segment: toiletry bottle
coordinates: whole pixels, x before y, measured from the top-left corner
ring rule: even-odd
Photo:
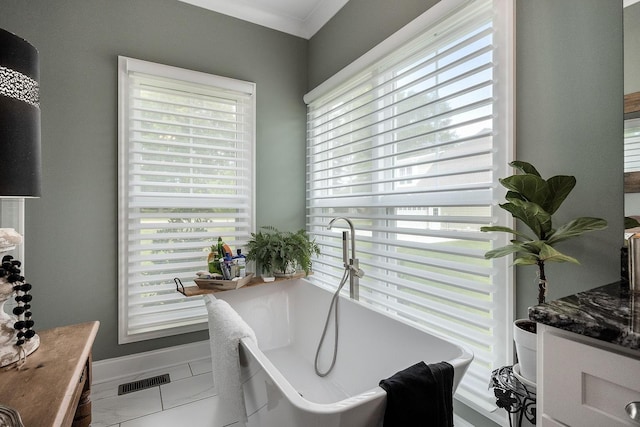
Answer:
[[[217,247],[218,253],[220,258],[227,258],[231,259],[233,254],[231,249],[229,245],[228,245],[223,241],[221,237],[219,237],[217,243]]]
[[[219,257],[218,252],[216,246],[212,246],[207,258],[208,270],[210,274],[220,274],[222,273],[218,262]]]
[[[221,237],[218,237],[217,244],[217,248],[218,256],[219,258],[223,258],[225,256],[224,249],[224,243]]]
[[[237,255],[233,258],[237,261],[238,267],[238,277],[245,277],[246,275],[246,256],[241,253],[241,249],[237,249]]]
[[[238,263],[236,258],[233,258],[231,263],[230,265],[231,273],[232,277],[238,278],[240,277],[239,272],[239,268]]]
[[[230,252],[226,252],[224,258],[224,263],[226,267],[230,274],[230,278],[232,279],[237,276],[237,270]]]
[[[224,280],[230,280],[232,279],[228,265],[226,263],[224,258],[220,258],[219,261],[220,269],[221,269]]]

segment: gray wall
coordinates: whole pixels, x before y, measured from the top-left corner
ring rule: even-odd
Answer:
[[[349,0],[338,13],[309,40],[309,49],[308,53],[309,61],[308,73],[309,77],[309,91],[360,56],[388,37],[411,20],[438,3],[438,0],[403,0],[399,1],[379,0]]]
[[[206,339],[208,333],[202,332],[118,346],[117,338],[117,54],[255,82],[257,86],[257,224],[293,229],[304,227],[305,108],[302,97],[306,89],[307,41],[172,0],[29,0],[2,0],[0,7],[0,27],[17,34],[31,42],[40,51],[42,113],[43,197],[26,201],[26,242],[25,269],[27,277],[34,285],[34,319],[39,329],[96,319],[102,323],[93,351],[96,360]]]
[[[550,264],[546,270],[550,284],[549,297],[553,299],[615,281],[619,278],[619,250],[623,242],[623,148],[622,144],[623,122],[623,50],[622,3],[608,0],[543,0],[533,1],[517,0],[517,28],[516,149],[518,158],[535,164],[544,175],[563,173],[576,176],[577,185],[557,215],[560,224],[578,216],[604,217],[609,223],[608,230],[592,233],[564,243],[559,249],[577,258],[581,264]],[[535,269],[519,268],[517,272],[517,312],[520,317],[526,315],[526,308],[536,302]]]
[[[562,247],[569,254],[578,258],[582,265],[558,264],[548,266],[547,272],[550,283],[549,297],[553,299],[615,281],[619,276],[619,249],[623,240],[622,145],[622,98],[623,94],[622,59],[622,4],[609,0],[516,0],[516,75],[516,144],[517,158],[534,163],[544,176],[559,174],[575,175],[578,183],[566,204],[557,214],[561,222],[579,216],[594,216],[606,218],[610,224],[607,230],[587,235]],[[397,0],[385,7],[377,2],[374,9],[369,0],[351,0],[335,18],[309,42],[309,70],[310,90],[378,43],[378,28],[382,27],[385,34],[394,31],[429,7],[419,8],[413,0]],[[517,317],[527,316],[527,307],[536,303],[535,268],[521,268],[517,272]],[[494,424],[463,405],[457,405],[456,412],[480,426],[489,426]]]
[[[640,91],[640,1],[624,9],[624,93],[627,94]]]

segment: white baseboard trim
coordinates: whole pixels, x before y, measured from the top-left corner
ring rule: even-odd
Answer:
[[[149,371],[157,370],[193,361],[210,357],[210,342],[207,340],[140,353],[92,362],[93,383],[95,384],[127,377]]]

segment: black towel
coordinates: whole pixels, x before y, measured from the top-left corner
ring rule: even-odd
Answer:
[[[387,392],[387,403],[384,418],[384,427],[453,427],[453,406],[452,402],[453,368],[449,363],[443,362],[427,365],[422,361],[381,381],[379,385]]]

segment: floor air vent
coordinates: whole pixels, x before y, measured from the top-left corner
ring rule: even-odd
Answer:
[[[139,380],[119,385],[118,390],[118,395],[122,395],[146,389],[150,388],[164,384],[170,383],[170,379],[169,374],[164,374],[153,377]]]

